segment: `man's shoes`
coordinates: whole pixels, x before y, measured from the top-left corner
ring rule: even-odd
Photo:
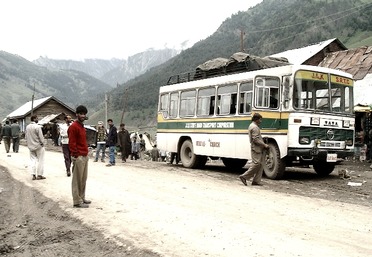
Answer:
[[[38,175],[37,177],[37,181],[38,180],[46,179],[47,178],[41,175]]]
[[[108,167],[114,166],[110,163],[105,166]]]
[[[92,201],[90,200],[85,200],[87,199],[83,200],[83,203],[86,204],[91,204]]]
[[[100,161],[104,163],[105,162],[103,159]]]
[[[71,175],[71,173],[68,169],[67,173],[67,177],[70,177]]]
[[[98,162],[98,160],[94,160],[93,162]]]
[[[37,180],[36,175],[32,175],[32,180],[36,180],[36,178]]]
[[[263,184],[256,182],[252,182],[252,186],[263,186]]]
[[[76,204],[72,206],[75,208],[89,208],[89,205],[84,203],[79,203],[81,204]]]
[[[240,179],[245,186],[247,186],[247,183],[245,178],[241,176],[239,176]]]

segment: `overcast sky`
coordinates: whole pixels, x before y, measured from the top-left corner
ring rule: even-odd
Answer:
[[[115,0],[0,0],[0,50],[19,55],[31,61],[41,56],[53,59],[71,59],[80,60],[86,58],[99,58],[103,59],[124,58],[151,48],[160,49],[165,47],[172,48],[187,40],[194,43],[209,36],[215,32],[223,21],[239,11],[245,11],[263,0],[228,0],[224,2],[217,0]]]

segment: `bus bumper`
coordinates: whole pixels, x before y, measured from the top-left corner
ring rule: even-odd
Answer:
[[[341,158],[343,159],[347,157],[355,155],[353,150],[337,150],[325,149],[313,148],[311,149],[289,149],[288,152],[288,156],[293,157],[302,157],[305,159],[311,158],[324,159],[324,161],[327,157],[327,154],[337,154],[337,158]]]

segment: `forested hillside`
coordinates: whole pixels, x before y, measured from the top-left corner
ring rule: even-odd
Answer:
[[[372,45],[372,0],[286,0],[265,0],[261,3],[245,12],[240,12],[225,20],[214,34],[178,55],[167,62],[128,82],[116,88],[110,93],[109,110],[112,116],[119,118],[125,110],[126,122],[138,125],[155,124],[157,100],[159,87],[165,84],[170,76],[178,73],[182,73],[194,70],[198,65],[216,57],[229,57],[234,53],[243,50],[252,55],[265,56],[286,50],[305,46],[314,43],[332,38],[338,38],[349,48],[365,45]],[[243,43],[241,45],[241,33],[245,33]],[[89,104],[93,104],[92,100]]]

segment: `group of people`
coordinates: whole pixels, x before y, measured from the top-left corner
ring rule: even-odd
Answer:
[[[97,132],[97,138],[96,153],[94,162],[98,162],[98,159],[101,159],[101,162],[105,162],[105,155],[106,147],[110,148],[109,149],[109,162],[106,166],[110,167],[116,165],[116,157],[115,155],[116,147],[119,147],[121,154],[121,159],[123,163],[130,157],[131,160],[143,159],[143,154],[146,148],[145,147],[146,144],[142,134],[139,134],[139,140],[137,140],[137,136],[134,136],[132,142],[129,131],[125,128],[125,124],[121,123],[118,131],[114,124],[112,118],[107,120],[109,126],[108,133],[104,126],[102,121],[98,121]]]
[[[11,125],[9,120],[6,120],[4,126],[0,126],[0,143],[1,145],[1,140],[3,140],[6,152],[7,153],[9,153],[12,143],[12,147],[13,153],[18,153],[19,149],[20,140],[21,134],[21,128],[17,121],[18,120],[13,120],[12,124]]]
[[[88,208],[91,201],[86,199],[85,195],[86,183],[88,175],[88,146],[84,124],[88,110],[85,106],[81,105],[76,108],[76,120],[73,122],[71,116],[67,115],[64,124],[60,126],[61,141],[63,153],[65,161],[67,176],[71,176],[72,170],[72,187],[73,208]],[[120,128],[118,133],[111,118],[108,120],[109,128],[108,133],[103,125],[103,121],[98,123],[97,132],[98,135],[96,156],[94,161],[98,161],[100,152],[102,152],[101,161],[104,161],[106,144],[109,148],[109,166],[115,165],[115,147],[119,146],[121,151],[122,161],[125,162],[130,155],[134,158],[138,158],[145,149],[145,141],[140,133],[138,143],[136,136],[131,140],[129,133],[125,128],[125,124],[120,124]],[[261,185],[261,179],[263,171],[264,154],[264,150],[269,148],[262,138],[259,126],[262,121],[262,116],[256,112],[252,118],[252,122],[248,129],[251,144],[252,158],[252,164],[248,170],[239,177],[243,184],[247,186],[247,181],[253,177],[252,185]],[[36,114],[31,117],[31,122],[26,128],[25,133],[25,137],[30,154],[32,180],[38,180],[47,179],[44,175],[44,156],[45,152],[44,143],[44,138],[41,126],[38,125],[38,118]],[[20,132],[16,126],[11,126],[8,121],[1,129],[1,136],[6,145],[6,151],[9,152],[9,138],[14,138],[13,130],[19,134]],[[151,153],[153,161],[160,160],[159,151],[155,144]],[[19,140],[15,139],[12,144],[15,145],[14,152],[18,152]],[[177,159],[177,156],[172,157]]]

